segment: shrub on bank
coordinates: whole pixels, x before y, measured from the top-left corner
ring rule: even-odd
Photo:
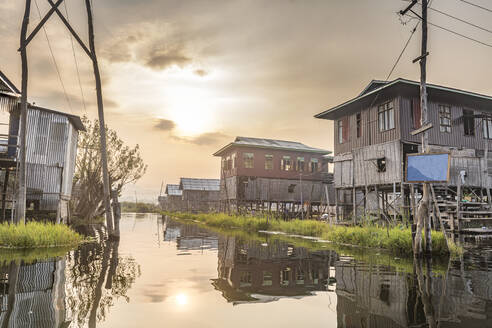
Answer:
[[[56,247],[80,244],[84,238],[80,235],[72,230],[68,226],[61,224],[57,224],[34,222],[28,222],[30,223],[15,225],[6,223],[0,224],[0,247],[9,248],[24,248],[47,247]]]
[[[224,229],[240,229],[247,232],[257,232],[261,230],[276,231],[306,236],[318,237],[335,243],[342,244],[373,248],[386,249],[398,254],[409,255],[413,254],[412,247],[412,236],[411,229],[405,227],[399,226],[389,228],[372,225],[360,227],[361,226],[349,227],[330,225],[324,222],[312,220],[295,220],[287,221],[257,217],[239,216],[235,215],[233,216],[221,213],[215,214],[167,213],[163,213],[180,219],[197,221],[213,227]],[[433,254],[447,254],[449,252],[443,232],[433,231],[431,235],[432,237],[432,248]]]

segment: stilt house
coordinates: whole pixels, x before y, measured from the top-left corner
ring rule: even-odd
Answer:
[[[165,197],[159,197],[159,204],[163,210],[173,212],[178,211],[182,211],[184,208],[183,204],[182,195],[183,195],[182,190],[179,190],[180,186],[176,184],[167,184],[165,190]]]
[[[179,188],[182,192],[183,211],[192,212],[209,212],[218,210],[219,206],[220,186],[220,179],[207,179],[185,178],[181,178]]]
[[[71,199],[72,185],[77,150],[78,132],[86,130],[79,116],[73,115],[28,104],[27,119],[26,164],[27,206],[38,212],[57,213],[57,218],[61,220],[67,219],[69,214],[69,200]],[[18,166],[18,139],[20,124],[19,90],[0,72],[0,126],[3,130],[0,136],[0,144],[4,145],[0,150],[0,167],[3,184],[2,201],[2,218],[5,219],[7,210],[13,208],[15,187],[8,180],[15,180]]]
[[[239,210],[243,208],[250,210],[273,210],[294,213],[300,212],[301,206],[307,204],[307,211],[311,210],[312,204],[318,208],[322,203],[326,205],[330,198],[328,185],[332,182],[332,175],[328,173],[328,164],[331,160],[330,151],[307,146],[299,142],[243,137],[237,137],[234,141],[217,151],[214,156],[221,157],[221,200],[224,206],[230,210]],[[335,198],[332,194],[331,199]]]
[[[375,211],[387,217],[410,215],[409,206],[416,198],[410,196],[417,185],[407,184],[405,180],[405,160],[408,154],[421,152],[421,135],[418,130],[432,126],[428,131],[429,143],[432,152],[447,152],[451,154],[450,175],[450,182],[439,186],[433,185],[437,199],[441,199],[444,212],[452,213],[454,217],[450,223],[454,225],[454,219],[482,216],[490,217],[489,212],[480,205],[491,202],[490,191],[491,187],[492,159],[489,149],[492,144],[492,97],[475,93],[438,85],[428,84],[428,122],[421,122],[420,95],[419,82],[399,78],[393,81],[373,81],[356,97],[316,115],[316,118],[334,121],[334,181],[336,190],[337,210],[340,217],[356,217],[362,215],[361,207],[364,207],[366,213]],[[462,196],[460,185],[468,191],[471,196],[467,204],[460,203]],[[458,203],[454,201],[458,192]],[[476,207],[465,208],[472,205]]]

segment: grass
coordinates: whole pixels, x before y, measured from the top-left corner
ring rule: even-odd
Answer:
[[[7,223],[0,224],[0,248],[15,248],[19,249],[24,248],[38,248],[59,247],[76,245],[84,241],[83,237],[69,228],[68,226],[61,224],[57,224],[33,222],[28,222],[30,223],[15,225],[10,225]]]
[[[349,245],[379,249],[384,249],[396,254],[403,255],[412,255],[412,237],[411,230],[402,226],[392,227],[388,229],[374,225],[350,227],[328,225],[324,222],[311,220],[295,220],[287,221],[271,219],[267,221],[267,218],[240,216],[232,216],[220,213],[214,214],[168,213],[163,213],[184,220],[190,220],[202,223],[212,227],[230,230],[239,229],[246,232],[257,232],[262,230],[271,231],[279,231],[291,234],[316,237],[341,245]],[[432,231],[432,249],[434,255],[445,255],[458,250],[459,246],[454,249],[448,250],[444,234],[441,232]]]

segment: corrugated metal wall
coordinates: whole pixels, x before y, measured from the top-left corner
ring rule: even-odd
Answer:
[[[27,198],[31,200],[40,200],[40,210],[57,210],[60,191],[67,196],[71,195],[72,180],[73,174],[78,132],[73,127],[66,116],[34,109],[29,109],[27,119],[27,151],[26,155],[27,181],[28,193]]]

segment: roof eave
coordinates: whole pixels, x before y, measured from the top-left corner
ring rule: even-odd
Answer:
[[[321,149],[310,149],[312,150],[304,149],[297,149],[286,147],[267,146],[257,145],[251,145],[235,143],[231,143],[229,144],[212,155],[215,156],[219,156],[229,148],[233,146],[251,148],[269,149],[276,150],[282,150],[293,151],[309,153],[314,153],[318,154],[327,155],[332,153],[332,151],[325,150]]]

